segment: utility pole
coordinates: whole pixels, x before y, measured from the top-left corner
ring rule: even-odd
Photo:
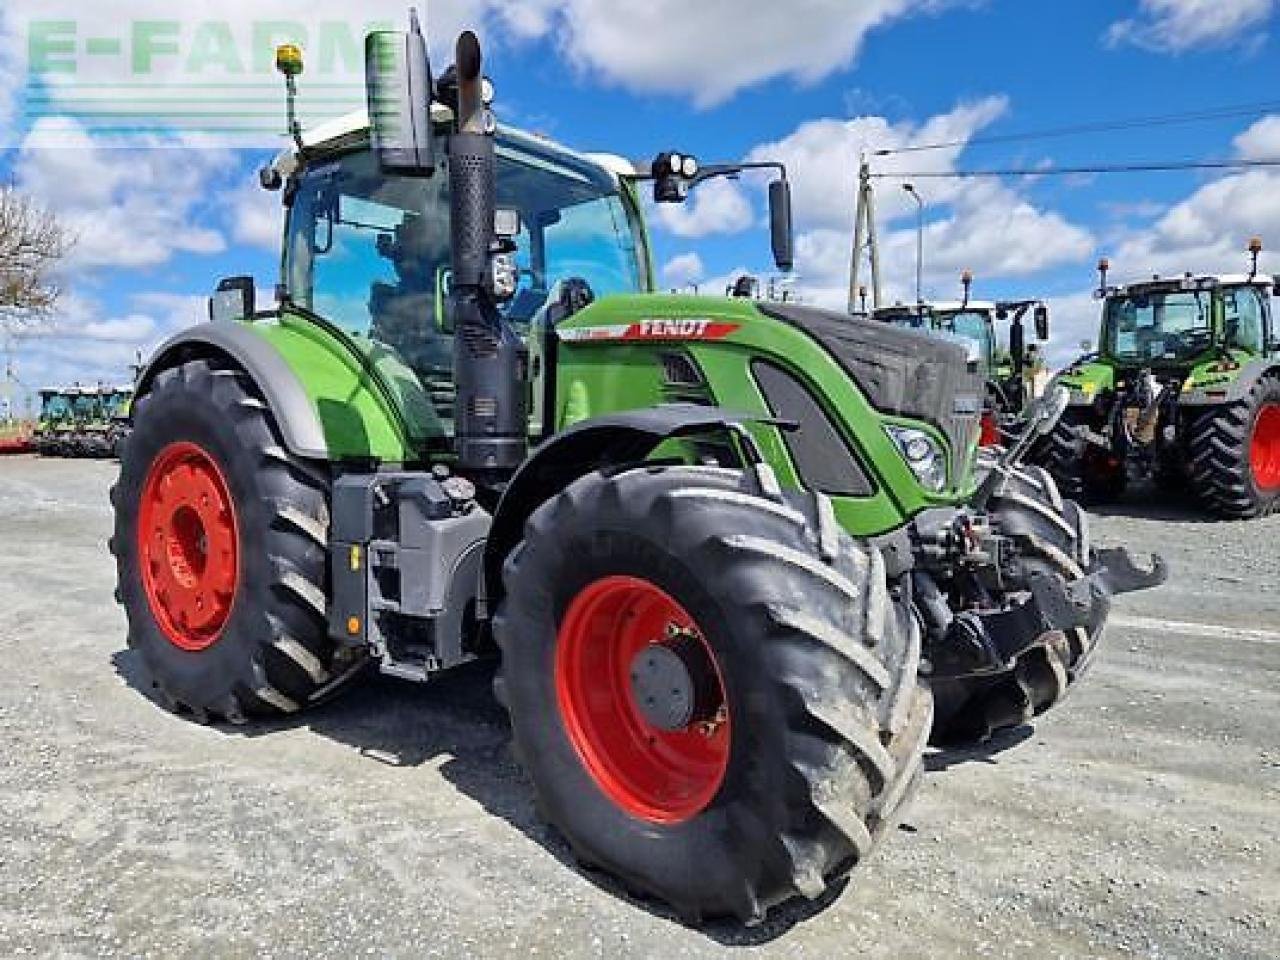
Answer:
[[[869,162],[864,152],[860,159],[856,204],[854,237],[851,258],[848,311],[851,315],[858,312],[860,299],[859,294],[862,252],[865,248],[869,253],[873,307],[881,306],[881,281],[873,187]],[[860,298],[865,309],[865,294]]]
[[[923,305],[923,248],[924,226],[924,200],[912,183],[904,183],[903,188],[915,201],[917,205],[917,240],[916,263],[916,294],[917,304]]]

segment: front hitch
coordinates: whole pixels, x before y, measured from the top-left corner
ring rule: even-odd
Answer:
[[[1104,625],[1114,596],[1161,585],[1167,578],[1167,565],[1161,557],[1152,554],[1150,570],[1140,568],[1124,548],[1098,550],[1089,575],[1067,583],[1060,575],[1036,570],[1027,577],[1028,595],[998,611],[967,611],[956,615],[948,625],[944,641],[936,645],[930,657],[930,678],[951,678],[1002,673],[1012,669],[1020,658],[1035,647],[1060,641],[1062,636],[1081,629],[1094,637]]]

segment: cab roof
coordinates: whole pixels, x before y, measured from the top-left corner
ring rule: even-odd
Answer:
[[[1269,274],[1259,273],[1253,276],[1241,273],[1229,273],[1227,274],[1205,275],[1186,274],[1182,276],[1163,277],[1157,276],[1147,280],[1132,282],[1126,285],[1110,286],[1105,289],[1105,295],[1109,297],[1148,292],[1165,292],[1181,290],[1193,290],[1212,289],[1217,287],[1252,286],[1270,289],[1280,282],[1280,277]]]
[[[370,122],[366,108],[329,120],[302,131],[302,141],[305,148],[323,153],[340,151],[365,146],[369,141]],[[594,165],[616,179],[636,176],[641,173],[636,164],[622,157],[607,153],[585,153],[574,150],[540,134],[532,134],[504,125],[500,129],[504,138],[536,149],[558,154],[575,161]],[[275,163],[276,170],[287,176],[299,167],[298,149],[292,146],[279,153]],[[448,123],[453,117],[453,111],[443,104],[433,103],[431,107],[432,120],[438,123]]]

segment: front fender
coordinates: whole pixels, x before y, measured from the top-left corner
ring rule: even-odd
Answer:
[[[487,596],[491,602],[502,596],[501,570],[506,557],[521,542],[526,521],[540,505],[569,486],[576,480],[598,469],[641,462],[665,441],[693,434],[732,429],[735,424],[761,421],[760,415],[734,412],[704,405],[672,404],[608,415],[578,423],[544,442],[513,477],[496,510],[486,550],[485,569]]]

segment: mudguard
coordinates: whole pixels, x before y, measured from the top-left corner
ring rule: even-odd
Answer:
[[[690,404],[672,404],[608,415],[580,422],[544,442],[513,477],[496,511],[486,550],[485,566],[488,600],[493,601],[502,594],[501,573],[504,560],[522,539],[526,521],[540,505],[581,477],[601,468],[640,462],[666,440],[717,430],[731,430],[744,423],[769,422],[757,414],[738,413],[710,406]]]
[[[145,392],[158,372],[194,358],[218,358],[239,367],[254,381],[279,425],[283,442],[289,452],[300,458],[390,464],[417,463],[426,444],[443,436],[443,429],[419,381],[392,350],[376,345],[355,347],[318,323],[282,315],[266,315],[252,323],[210,323],[191,327],[164,343],[141,373],[137,387],[138,393]]]
[[[191,359],[219,354],[233,361],[245,371],[262,392],[280,428],[284,442],[289,451],[297,456],[310,459],[327,459],[329,451],[321,421],[298,377],[273,346],[244,325],[227,323],[206,323],[184,330],[163,343],[140,373],[135,389],[135,397],[147,393],[157,373]]]
[[[1237,402],[1245,399],[1260,379],[1269,374],[1280,375],[1280,358],[1273,357],[1253,359],[1243,365],[1229,384],[1225,385],[1225,395],[1223,386],[1190,390],[1180,395],[1178,399],[1179,405],[1185,407],[1205,407]]]

